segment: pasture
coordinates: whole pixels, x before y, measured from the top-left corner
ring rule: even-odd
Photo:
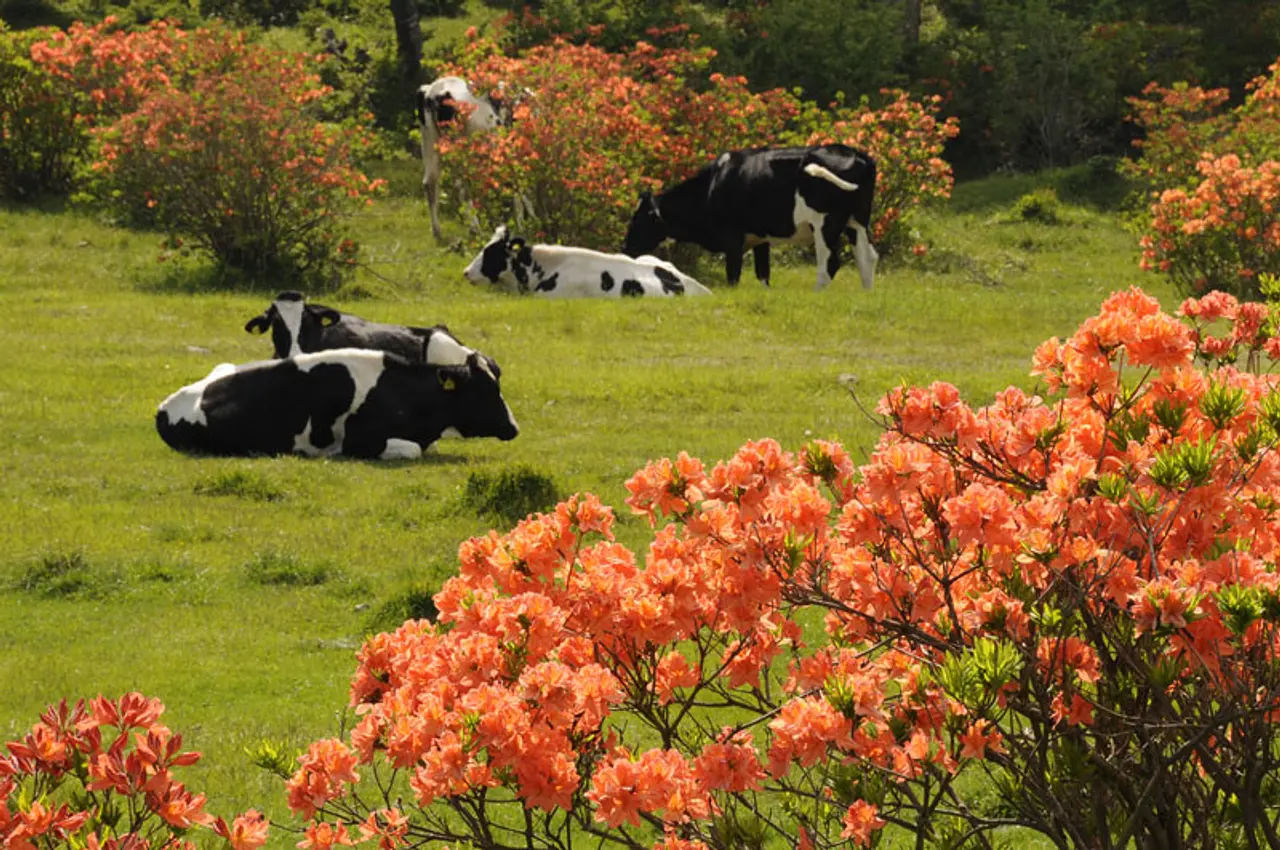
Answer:
[[[0,207],[0,300],[4,368],[0,372],[0,535],[0,736],[18,736],[51,700],[139,690],[167,703],[166,721],[206,758],[186,775],[219,815],[254,806],[287,820],[281,784],[251,765],[245,750],[266,738],[289,751],[340,729],[355,649],[369,630],[390,627],[452,571],[458,542],[510,522],[465,497],[505,472],[540,473],[563,494],[592,490],[620,514],[619,538],[642,548],[648,527],[623,505],[625,480],[649,459],[686,451],[712,464],[748,440],[771,436],[793,451],[811,437],[839,439],[859,458],[873,446],[878,431],[839,380],[852,374],[859,401],[869,410],[885,390],[901,382],[950,381],[976,403],[1009,384],[1034,387],[1027,373],[1033,348],[1048,336],[1069,334],[1112,291],[1139,283],[1172,309],[1179,299],[1162,279],[1138,271],[1135,241],[1112,214],[1075,206],[1059,224],[1008,220],[1014,200],[1050,178],[1002,178],[960,186],[950,205],[920,222],[929,254],[883,261],[873,291],[862,290],[850,257],[827,292],[814,293],[812,260],[775,268],[773,289],[765,291],[748,272],[737,289],[726,288],[719,258],[707,258],[690,271],[716,291],[710,298],[609,301],[541,301],[486,291],[461,277],[474,252],[435,246],[411,164],[386,197],[355,222],[368,262],[342,290],[312,299],[374,320],[425,325],[440,323],[502,364],[503,391],[522,428],[515,442],[449,440],[417,462],[188,457],[166,448],[152,422],[157,402],[221,362],[266,358],[270,341],[242,330],[276,291],[218,288],[199,266],[157,265],[158,236],[111,228],[74,209]],[[271,846],[292,846],[294,839],[277,830]],[[447,221],[445,246],[463,233]]]

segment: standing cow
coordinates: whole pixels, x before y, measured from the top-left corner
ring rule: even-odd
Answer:
[[[632,258],[622,254],[608,254],[584,248],[542,244],[528,245],[523,238],[510,236],[506,225],[496,228],[491,239],[464,271],[464,276],[474,283],[487,282],[525,294],[549,298],[661,296],[706,295],[710,290],[669,263],[652,256]]]
[[[877,167],[869,155],[840,143],[813,147],[767,148],[727,152],[691,178],[655,197],[645,192],[630,224],[622,251],[632,257],[652,252],[664,239],[695,243],[712,252],[725,254],[727,280],[736,285],[741,275],[743,252],[753,247],[756,277],[767,286],[770,272],[769,243],[814,243],[817,256],[817,290],[827,286],[838,269],[840,237],[848,229],[854,244],[855,258],[864,288],[872,288],[878,255],[870,241],[869,230]]]
[[[478,354],[471,355],[463,365],[436,366],[411,361],[392,353],[362,349],[337,349],[241,365],[221,364],[202,380],[174,392],[160,404],[155,419],[157,431],[166,443],[177,450],[221,455],[298,454],[327,457],[338,455],[386,459],[412,459],[444,436],[514,438],[519,428],[500,391],[498,377]]]
[[[421,138],[424,174],[423,184],[430,215],[433,235],[438,241],[442,235],[439,217],[439,188],[442,166],[438,145],[441,125],[451,124],[461,113],[465,118],[460,130],[466,135],[488,132],[511,124],[514,107],[513,102],[491,94],[479,97],[473,94],[465,80],[455,76],[445,76],[419,88],[417,94],[417,112]]]

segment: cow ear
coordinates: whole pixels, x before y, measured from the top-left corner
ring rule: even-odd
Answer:
[[[246,332],[261,334],[265,332],[270,326],[270,320],[265,312],[249,320],[244,327]]]
[[[466,368],[452,367],[441,367],[437,369],[437,378],[442,389],[446,392],[452,392],[456,390],[458,386],[465,382],[469,372]]]
[[[336,324],[341,320],[341,314],[336,310],[329,308],[320,308],[316,310],[316,316],[323,328],[327,328]]]

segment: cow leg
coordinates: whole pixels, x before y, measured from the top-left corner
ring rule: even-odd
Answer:
[[[848,226],[855,231],[854,248],[855,259],[864,289],[872,289],[875,273],[879,257],[878,253],[872,245],[867,228],[856,220],[852,220]]]
[[[815,248],[817,263],[817,277],[815,289],[820,291],[828,286],[839,268],[839,257],[840,239],[846,223],[835,216],[827,216],[823,222],[821,227],[815,234]]]
[[[729,285],[736,286],[740,280],[743,263],[743,253],[745,249],[745,239],[742,233],[725,236],[721,243],[725,245],[726,278]]]
[[[757,278],[765,287],[769,286],[770,268],[770,246],[768,242],[762,242],[753,247],[754,270]]]
[[[439,175],[432,177],[424,178],[424,190],[429,210],[433,235],[438,242],[441,238],[442,232],[439,217]]]

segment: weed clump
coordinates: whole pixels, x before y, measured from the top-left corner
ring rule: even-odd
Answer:
[[[551,510],[561,499],[560,489],[551,476],[530,466],[524,464],[505,468],[497,472],[479,471],[469,474],[462,497],[462,503],[469,510],[482,517],[496,517],[511,525],[531,514]]]
[[[219,496],[229,496],[252,501],[271,502],[285,500],[287,493],[265,476],[248,470],[236,470],[212,476],[196,484],[192,490],[198,495]]]
[[[305,563],[295,555],[273,551],[259,552],[252,560],[246,563],[244,568],[249,580],[253,583],[265,586],[312,587],[321,585],[338,576],[338,570],[329,563]]]
[[[366,624],[366,633],[371,634],[392,631],[408,620],[419,620],[424,619],[434,622],[439,614],[433,599],[434,593],[426,586],[415,586],[386,600],[373,611]]]
[[[1062,223],[1066,217],[1061,202],[1053,188],[1042,188],[1022,196],[1014,203],[1009,217],[1016,221],[1030,221],[1053,225]]]
[[[15,582],[16,589],[48,598],[68,598],[95,595],[103,592],[110,576],[106,574],[94,571],[83,551],[75,550],[68,552],[47,552],[39,556]]]

